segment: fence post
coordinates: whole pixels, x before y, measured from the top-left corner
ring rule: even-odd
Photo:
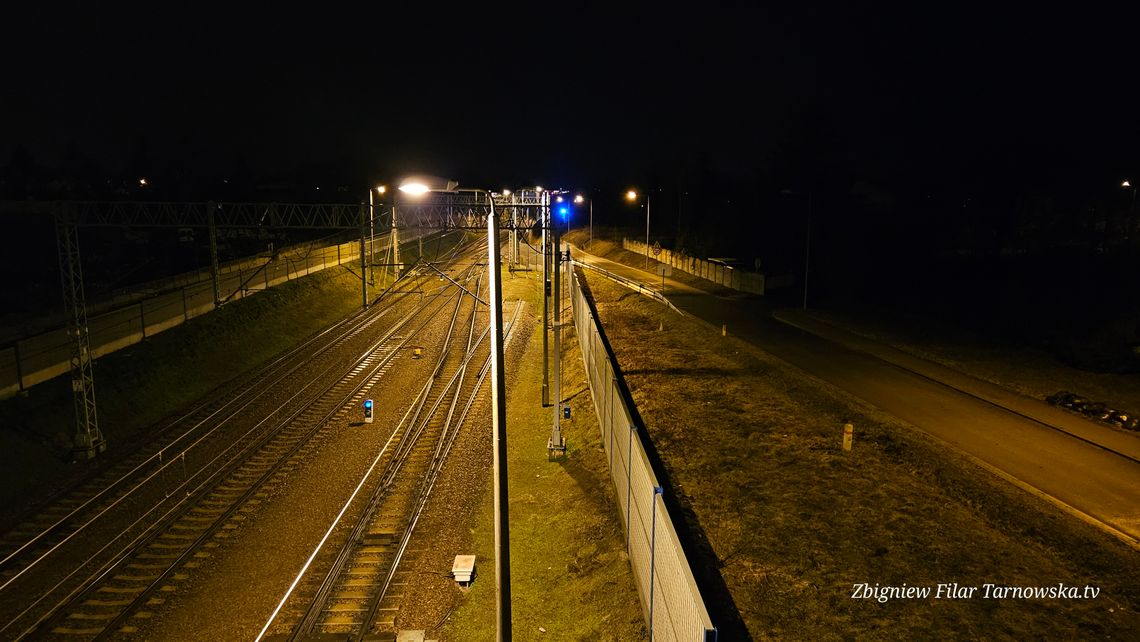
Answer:
[[[609,455],[610,459],[609,466],[611,473],[613,477],[614,440],[613,438],[614,428],[614,423],[612,418],[613,391],[616,386],[616,379],[611,376],[611,385],[607,386],[606,395],[607,399],[606,404],[606,421],[608,425],[607,429],[609,438]]]
[[[654,596],[655,574],[655,534],[656,512],[656,496],[663,494],[663,487],[655,485],[652,499],[651,500],[652,506],[650,560],[651,561],[650,572],[649,603],[649,637],[651,642],[654,638]]]
[[[632,442],[633,436],[636,426],[631,422],[629,430],[629,441],[626,455],[627,465],[627,518],[626,522],[627,530],[627,551],[632,554],[631,543],[632,526],[630,521],[631,517],[631,490]]]

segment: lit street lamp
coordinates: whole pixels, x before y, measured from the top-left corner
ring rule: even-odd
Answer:
[[[386,186],[381,185],[369,190],[369,230],[368,261],[367,265],[368,273],[368,282],[374,284],[372,265],[372,260],[375,255],[374,242],[375,238],[375,205],[383,205],[382,201],[374,203],[374,192],[382,198],[386,192]],[[385,265],[385,275],[387,268]]]
[[[1131,234],[1134,225],[1133,218],[1133,213],[1135,209],[1136,197],[1136,187],[1131,184],[1129,180],[1122,180],[1121,187],[1125,189],[1131,189],[1132,193],[1131,201],[1128,210],[1127,223],[1128,229],[1126,233],[1126,237]]]
[[[650,216],[650,195],[647,191],[646,196],[646,230],[645,269],[648,270],[649,242]],[[631,189],[626,194],[627,201],[636,202],[638,195],[636,191]]]
[[[575,196],[574,201],[576,204],[580,204],[588,199],[589,205],[589,240],[586,247],[589,247],[592,243],[592,233],[593,211],[593,203],[592,198],[587,199],[584,195],[579,194]]]
[[[398,189],[415,197],[431,191],[453,192],[462,191],[485,195],[491,207],[487,222],[489,274],[489,287],[488,299],[490,307],[492,395],[493,453],[496,560],[495,565],[497,628],[497,641],[507,642],[511,641],[511,604],[510,581],[506,424],[504,361],[502,339],[502,294],[500,266],[499,228],[491,193],[482,189],[457,190],[458,184],[449,181],[443,189],[430,187],[423,179],[407,179]]]

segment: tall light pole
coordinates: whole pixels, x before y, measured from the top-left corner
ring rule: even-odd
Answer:
[[[1128,211],[1128,227],[1133,228],[1133,211],[1135,210],[1136,196],[1136,186],[1132,185],[1128,179],[1121,182],[1121,187],[1125,189],[1131,189],[1132,193],[1132,197]],[[1128,231],[1129,235],[1133,230],[1129,229]]]
[[[383,203],[378,201],[374,202],[374,192],[382,198],[386,192],[386,186],[381,185],[369,190],[369,208],[370,212],[369,221],[369,236],[368,253],[369,257],[368,266],[368,276],[369,282],[374,284],[372,265],[372,259],[375,255],[374,241],[375,231],[375,205],[383,206]],[[387,269],[385,265],[385,274]]]
[[[806,312],[808,299],[808,285],[810,270],[810,248],[812,217],[812,195],[810,190],[807,195],[807,224],[805,248],[805,266],[804,285],[802,309]]]
[[[554,315],[553,319],[554,333],[553,357],[554,361],[554,413],[551,436],[548,442],[548,452],[565,453],[566,445],[560,430],[562,407],[561,384],[561,271],[560,266],[563,258],[558,225],[552,223],[554,252],[553,259],[553,301]],[[557,195],[555,200],[558,204],[556,208],[557,216],[565,221],[569,220],[569,206],[564,203],[561,195]]]
[[[649,245],[650,215],[650,194],[647,190],[646,195],[646,215],[645,268],[647,271],[648,267]],[[636,191],[631,189],[626,194],[627,201],[636,202],[638,195]]]
[[[592,198],[587,199],[584,195],[579,194],[575,196],[574,201],[576,204],[580,204],[588,199],[589,205],[589,240],[586,247],[589,247],[592,243],[592,235],[593,213],[593,203]]]
[[[812,194],[809,190],[806,194],[807,202],[807,222],[805,234],[805,264],[804,281],[802,299],[802,310],[807,311],[808,293],[808,287],[810,268],[810,248],[812,221]],[[787,196],[803,196],[803,193],[795,192],[790,189],[784,189],[779,192]]]
[[[507,459],[504,361],[502,339],[502,292],[500,266],[499,227],[491,194],[484,189],[434,190],[436,191],[464,191],[485,195],[491,208],[487,221],[490,322],[491,348],[493,451],[494,506],[495,510],[494,520],[496,556],[495,563],[497,629],[497,642],[511,642],[511,603],[510,580]],[[433,190],[425,183],[418,180],[410,180],[400,185],[400,190],[412,195],[421,195]]]
[[[544,408],[549,405],[549,332],[550,328],[549,317],[549,309],[550,289],[548,263],[549,256],[547,231],[550,226],[550,192],[539,189],[541,197],[541,206],[540,210],[542,219],[541,227],[542,233],[542,271],[543,307],[543,357],[542,404]]]

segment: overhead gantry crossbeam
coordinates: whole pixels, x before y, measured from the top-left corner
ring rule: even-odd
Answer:
[[[360,226],[360,204],[239,203],[235,202],[125,202],[78,201],[60,203],[68,210],[71,223],[79,227],[227,228],[327,229],[357,230]],[[414,201],[407,199],[396,203],[400,213],[399,227],[427,229],[485,229],[490,203],[484,194],[460,193],[433,193]],[[541,204],[538,198],[524,195],[493,196],[501,229],[531,226],[539,219]]]

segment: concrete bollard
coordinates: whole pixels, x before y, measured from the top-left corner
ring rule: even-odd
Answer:
[[[853,437],[853,425],[849,422],[844,425],[842,446],[844,451],[850,451],[852,447]]]
[[[727,324],[722,324],[722,337],[728,336],[727,335]]]

